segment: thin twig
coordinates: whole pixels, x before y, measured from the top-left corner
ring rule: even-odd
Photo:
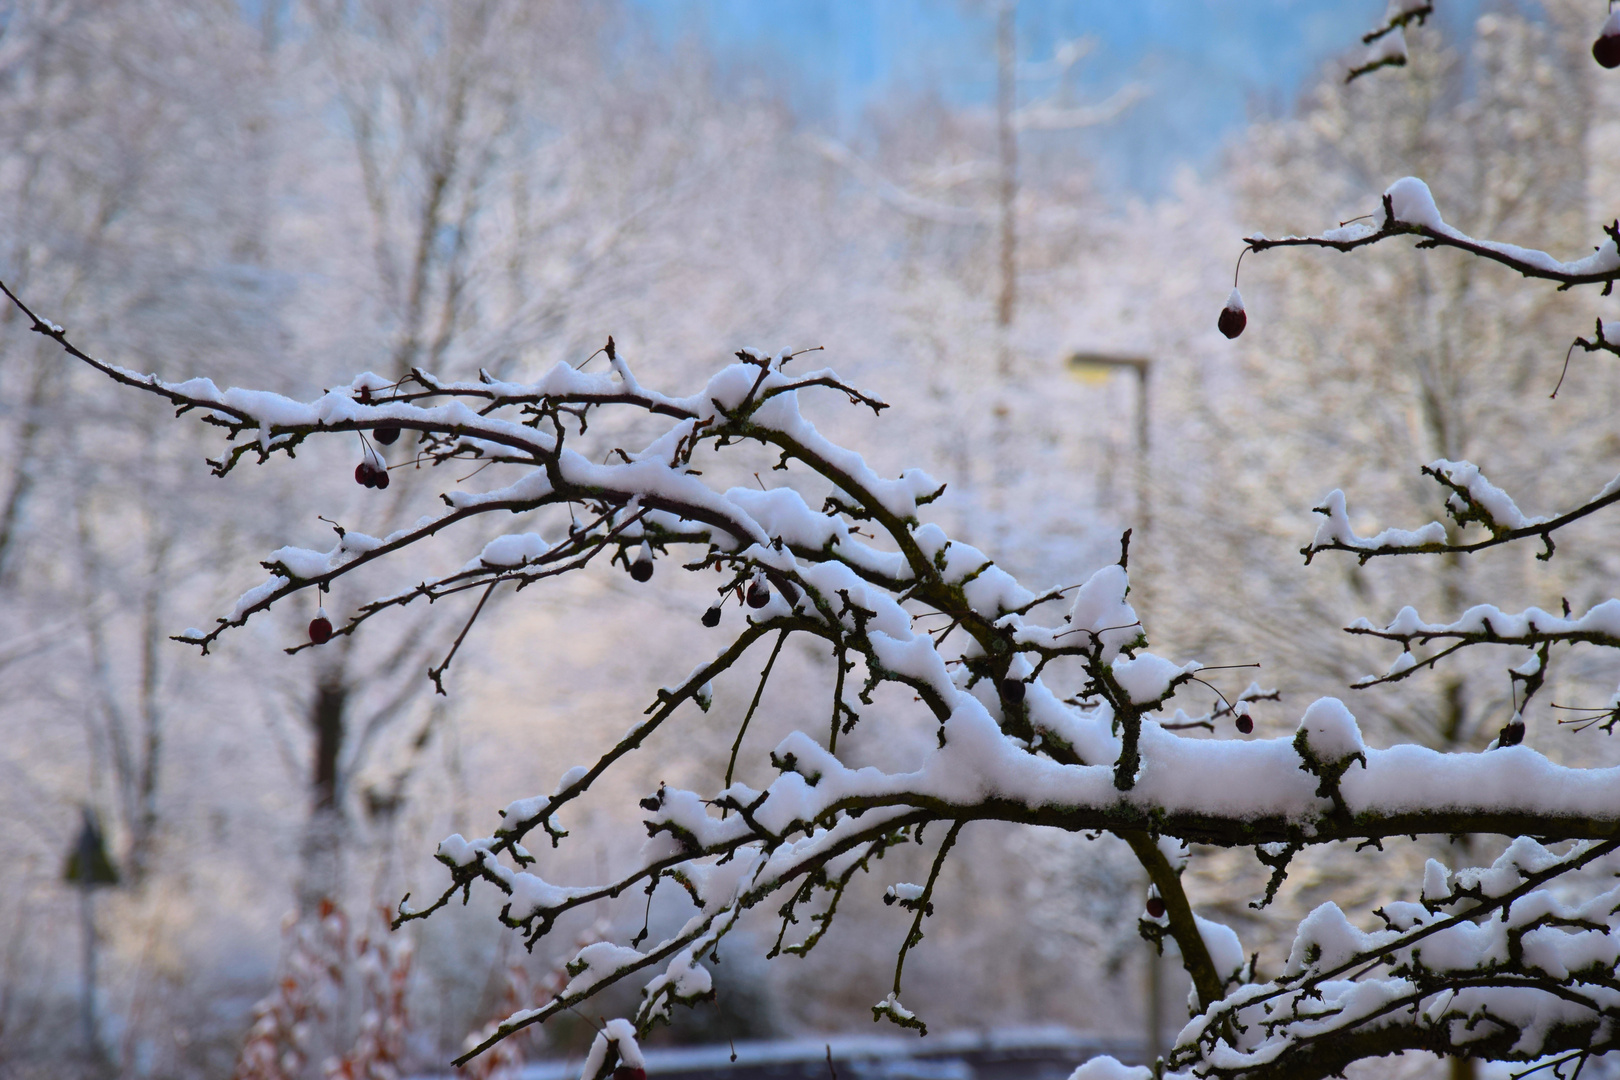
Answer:
[[[740,746],[752,717],[756,711],[775,661],[786,639],[791,631],[784,628],[780,633],[769,657],[762,671],[759,683],[750,705],[738,730],[737,735],[731,750],[725,777],[725,788],[731,787]]]
[[[922,920],[930,910],[931,896],[945,860],[966,820],[956,819],[947,833],[938,851],[922,894],[915,902],[915,918],[898,954],[893,984],[893,992],[897,997],[901,991],[902,973],[906,956],[913,944],[921,940],[920,928]]]
[[[468,620],[458,635],[443,662],[436,668],[430,669],[429,676],[434,683],[437,693],[442,696],[448,696],[442,684],[442,678],[471,628],[481,613],[487,601],[499,582],[493,580],[485,590]]]
[[[842,715],[842,697],[845,679],[846,649],[841,640],[835,651],[835,666],[836,670],[829,741],[829,753],[836,753],[836,747]]]

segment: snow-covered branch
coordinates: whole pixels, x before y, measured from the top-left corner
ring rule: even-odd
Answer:
[[[1367,48],[1366,53],[1347,72],[1345,81],[1349,82],[1384,67],[1400,67],[1407,63],[1406,27],[1414,23],[1421,26],[1433,12],[1433,5],[1427,0],[1390,0],[1381,22],[1361,38],[1362,42]]]
[[[1620,500],[1620,478],[1610,481],[1596,494],[1572,509],[1556,515],[1540,516],[1525,515],[1509,495],[1489,481],[1473,463],[1442,460],[1424,466],[1421,471],[1450,490],[1444,505],[1447,513],[1458,530],[1476,524],[1490,533],[1488,537],[1472,541],[1456,540],[1444,524],[1436,520],[1416,530],[1389,528],[1367,538],[1356,533],[1350,521],[1345,495],[1340,490],[1332,491],[1315,511],[1324,517],[1312,541],[1300,550],[1308,563],[1322,551],[1345,551],[1356,555],[1361,563],[1378,556],[1457,553],[1466,554],[1524,539],[1538,539],[1545,548],[1536,558],[1547,562],[1555,552],[1552,533]]]
[[[1244,985],[1187,1025],[1170,1060],[1202,1077],[1258,1078],[1333,1074],[1352,1061],[1414,1049],[1523,1061],[1569,1052],[1600,1054],[1620,1046],[1620,983],[1613,975],[1620,952],[1613,915],[1620,891],[1612,888],[1577,903],[1561,899],[1545,887],[1566,874],[1612,864],[1620,841],[1579,844],[1561,857],[1521,837],[1490,867],[1451,871],[1433,859],[1427,865],[1421,902],[1390,903],[1378,910],[1384,930],[1358,931],[1334,903],[1323,904],[1302,922],[1282,977]]]
[[[1476,239],[1445,223],[1427,184],[1417,177],[1405,177],[1392,184],[1382,197],[1382,217],[1377,225],[1359,219],[1319,234],[1271,239],[1259,234],[1244,239],[1249,248],[1258,252],[1280,247],[1311,246],[1347,252],[1398,236],[1418,236],[1418,247],[1450,247],[1499,263],[1528,277],[1558,282],[1561,290],[1584,284],[1602,284],[1606,295],[1620,275],[1619,223],[1603,228],[1608,237],[1591,255],[1565,262],[1541,251],[1506,243]]]

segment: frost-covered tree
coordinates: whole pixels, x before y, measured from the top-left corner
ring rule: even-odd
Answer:
[[[1219,360],[1181,364],[1187,378],[1159,382],[1186,438],[1159,443],[1160,509],[1166,520],[1199,519],[1200,529],[1161,533],[1162,554],[1178,583],[1153,613],[1158,642],[1213,663],[1259,661],[1262,684],[1280,691],[1281,703],[1256,705],[1257,731],[1278,735],[1324,687],[1348,685],[1389,665],[1383,642],[1342,632],[1350,614],[1384,621],[1407,604],[1425,613],[1458,612],[1483,596],[1503,607],[1586,608],[1605,599],[1613,546],[1601,542],[1601,515],[1564,532],[1559,557],[1543,564],[1530,551],[1375,561],[1288,558],[1309,537],[1306,511],[1336,486],[1348,491],[1350,516],[1363,531],[1430,512],[1435,482],[1416,467],[1440,458],[1471,461],[1538,511],[1613,475],[1608,372],[1603,364],[1575,365],[1557,399],[1550,401],[1572,329],[1586,327],[1607,302],[1596,290],[1525,289],[1518,276],[1456,250],[1417,260],[1396,244],[1352,256],[1291,259],[1247,255],[1241,272],[1254,326]],[[1236,215],[1246,228],[1280,237],[1311,221],[1335,224],[1379,209],[1369,194],[1408,172],[1425,177],[1442,196],[1447,220],[1470,232],[1565,252],[1582,250],[1592,233],[1589,174],[1592,99],[1609,77],[1586,56],[1593,30],[1589,5],[1547,5],[1548,20],[1493,13],[1459,36],[1409,31],[1413,52],[1405,70],[1344,83],[1342,71],[1329,71],[1295,116],[1255,125],[1232,155]],[[1420,876],[1426,857],[1467,864],[1495,854],[1490,838],[1440,837],[1389,848],[1378,875],[1330,848],[1304,852],[1292,864],[1289,886],[1265,912],[1246,909],[1266,870],[1236,850],[1194,860],[1189,884],[1263,956],[1286,951],[1294,922],[1329,897],[1345,908],[1375,907],[1389,895],[1388,880]],[[1496,657],[1475,650],[1451,658],[1436,672],[1353,690],[1347,699],[1370,744],[1411,741],[1443,751],[1481,750],[1495,738],[1522,696]],[[1532,728],[1562,715],[1545,705],[1605,701],[1614,688],[1614,668],[1600,649],[1558,663],[1530,714]],[[1535,743],[1562,764],[1610,763],[1608,740],[1565,736]],[[1206,556],[1211,542],[1229,557],[1216,563]]]
[[[276,302],[272,284],[230,260],[247,210],[238,183],[243,144],[233,122],[253,112],[254,71],[230,80],[223,75],[244,53],[235,22],[197,5],[7,5],[0,35],[0,88],[9,104],[0,126],[0,196],[8,223],[0,249],[17,287],[48,288],[128,327],[130,348],[145,351],[189,325],[188,339],[233,371],[259,365]],[[155,858],[173,717],[165,694],[175,677],[161,629],[179,592],[203,579],[178,537],[179,505],[191,498],[176,474],[195,449],[155,435],[157,415],[129,410],[37,348],[8,349],[0,362],[6,405],[0,415],[0,631],[10,643],[0,664],[16,722],[48,710],[80,715],[93,750],[89,781],[75,784],[77,797],[102,802],[121,839],[118,853],[132,879],[143,881]],[[179,55],[197,71],[180,86],[156,74],[155,65]],[[170,150],[182,141],[210,145],[214,152],[203,160],[182,163]],[[13,779],[18,790],[54,780],[37,774]],[[159,311],[149,303],[153,288],[174,298]]]
[[[1588,389],[1599,371],[1579,371],[1560,400],[1549,400],[1564,351],[1546,341],[1591,318],[1598,296],[1516,288],[1511,278],[1465,256],[1412,260],[1387,250],[1367,258],[1245,263],[1245,286],[1261,289],[1266,334],[1234,355],[1229,377],[1181,395],[1203,436],[1192,441],[1215,459],[1202,466],[1190,452],[1165,463],[1189,468],[1206,480],[1165,494],[1178,511],[1210,514],[1233,548],[1259,551],[1293,541],[1297,509],[1333,485],[1354,486],[1356,511],[1382,516],[1410,513],[1427,501],[1432,483],[1407,464],[1441,458],[1474,460],[1514,486],[1583,484],[1605,452],[1594,431],[1607,424],[1606,408]],[[1527,19],[1490,16],[1479,20],[1473,40],[1447,47],[1426,31],[1403,74],[1345,84],[1326,78],[1298,117],[1257,126],[1246,138],[1235,176],[1248,227],[1280,236],[1324,211],[1338,221],[1367,213],[1366,191],[1407,173],[1423,176],[1444,194],[1449,219],[1479,235],[1533,237],[1552,250],[1572,249],[1585,241],[1590,84],[1604,73],[1575,54],[1566,35]],[[1446,560],[1363,574],[1352,564],[1321,573],[1256,557],[1234,582],[1249,596],[1292,594],[1292,613],[1246,620],[1245,605],[1232,605],[1218,619],[1178,618],[1178,641],[1201,651],[1234,633],[1289,669],[1348,682],[1360,675],[1369,656],[1335,642],[1335,620],[1346,604],[1436,601],[1453,607],[1468,589],[1517,587],[1521,560]],[[1438,749],[1486,743],[1485,721],[1505,696],[1458,669],[1418,690],[1367,702],[1378,720]],[[1586,553],[1557,569],[1572,601],[1586,600],[1576,580],[1596,577]],[[1193,591],[1205,600],[1228,583],[1208,580]],[[1220,473],[1236,477],[1218,493],[1206,481]],[[1315,423],[1323,415],[1344,415],[1345,423]]]
[[[263,559],[269,575],[212,624],[176,636],[203,649],[279,605],[313,616],[293,652],[334,648],[420,600],[461,609],[465,622],[429,674],[450,690],[463,649],[477,649],[488,599],[569,576],[618,572],[677,597],[686,623],[646,628],[703,655],[689,668],[649,674],[644,715],[599,718],[601,755],[505,808],[487,836],[449,835],[436,850],[448,879],[430,901],[400,902],[398,922],[419,920],[476,891],[499,898],[501,922],[532,946],[612,897],[646,896],[647,926],[581,947],[552,995],[502,1022],[468,1054],[629,984],[642,992],[626,1016],[605,1023],[584,1069],[588,1080],[640,1066],[639,1036],[714,990],[708,960],[756,908],[780,920],[772,953],[806,954],[829,934],[847,894],[871,889],[896,909],[893,978],[872,989],[874,1017],[925,1031],[925,1019],[903,1004],[905,963],[936,909],[953,902],[949,864],[961,837],[996,823],[1120,837],[1150,879],[1137,926],[1149,940],[1174,942],[1191,981],[1190,1019],[1160,1070],[1205,1077],[1326,1077],[1361,1059],[1412,1049],[1530,1063],[1567,1074],[1620,1041],[1619,807],[1615,769],[1570,767],[1548,760],[1557,727],[1523,723],[1542,710],[1551,664],[1574,652],[1620,645],[1620,600],[1567,609],[1413,611],[1351,623],[1351,633],[1387,643],[1394,663],[1372,682],[1422,677],[1462,651],[1505,652],[1515,708],[1485,750],[1451,754],[1411,743],[1370,746],[1344,702],[1321,696],[1284,738],[1254,737],[1245,677],[1151,651],[1154,629],[1132,608],[1129,534],[1114,566],[1031,590],[929,517],[945,486],[918,468],[885,477],[807,418],[841,402],[880,419],[886,403],[794,352],[747,349],[683,397],[644,387],[614,343],[529,381],[436,376],[414,351],[391,378],[364,372],[306,402],[268,391],[158,378],[98,358],[8,289],[28,326],[89,368],[224,432],[212,470],[229,482],[244,464],[272,464],[317,440],[357,443],[354,477],[373,490],[382,458],[457,471],[435,506],[389,506],[383,536],[334,522],[331,548],[279,547]],[[1489,866],[1449,866],[1437,859],[1368,914],[1325,903],[1297,924],[1287,956],[1254,956],[1183,884],[1193,844],[1250,850],[1273,873],[1262,907],[1286,884],[1290,862],[1305,849],[1356,844],[1342,856],[1377,871],[1384,843],[1457,836],[1506,838]],[[1445,458],[1427,466],[1451,523],[1358,534],[1341,493],[1327,495],[1308,557],[1425,560],[1523,545],[1562,559],[1553,536],[1620,499],[1614,484],[1544,515],[1526,514],[1473,464]],[[1609,286],[1620,276],[1620,225],[1580,260],[1472,236],[1447,223],[1424,181],[1409,177],[1367,191],[1369,218],[1310,235],[1246,240],[1255,255],[1284,245],[1353,251],[1403,236],[1562,287]],[[638,799],[641,825],[601,860],[594,880],[564,880],[569,833],[592,800]],[[820,721],[766,744],[758,735],[766,683],[821,655]],[[696,783],[658,783],[627,797],[621,774],[681,768],[667,750],[717,727],[731,743]],[[1200,718],[1177,714],[1178,694],[1219,687],[1224,703]],[[912,846],[927,852],[927,872],[908,882],[883,871]],[[533,526],[489,540],[487,523],[528,514]],[[1588,728],[1617,722],[1613,699],[1580,714]],[[366,599],[315,611],[337,581]],[[412,585],[367,590],[386,563]],[[1144,1076],[1098,1059],[1085,1077]],[[421,497],[420,483],[373,494],[376,500]],[[1600,324],[1584,349],[1619,352]]]

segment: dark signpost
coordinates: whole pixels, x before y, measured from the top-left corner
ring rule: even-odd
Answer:
[[[93,903],[94,889],[118,885],[119,875],[107,852],[104,836],[95,813],[87,804],[82,810],[82,824],[77,837],[69,850],[63,872],[64,880],[78,887],[83,931],[83,975],[81,1013],[86,1050],[93,1059],[101,1058],[102,1052],[97,1032],[95,1001],[97,945]]]

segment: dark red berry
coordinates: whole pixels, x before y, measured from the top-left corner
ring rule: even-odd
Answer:
[[[1227,307],[1222,309],[1218,319],[1218,328],[1223,335],[1229,339],[1234,339],[1242,333],[1246,326],[1246,314],[1244,310]]]
[[[1145,906],[1146,912],[1150,918],[1157,919],[1161,918],[1165,915],[1166,907],[1162,898],[1156,895],[1148,896]]]
[[[383,425],[373,429],[373,438],[382,445],[390,445],[396,442],[400,436],[401,430],[397,425]]]
[[[764,607],[771,601],[771,590],[762,578],[756,578],[749,584],[746,595],[746,602],[750,608],[759,609]]]
[[[1501,731],[1498,738],[1498,747],[1508,747],[1520,744],[1525,736],[1525,725],[1516,715]]]
[[[618,1065],[613,1072],[613,1080],[646,1080],[646,1073],[644,1069],[625,1065]]]
[[[1605,69],[1613,69],[1620,66],[1620,35],[1613,35],[1605,34],[1594,41],[1592,48],[1592,54],[1597,63]]]
[[[368,488],[386,488],[389,483],[389,476],[386,469],[375,467],[367,461],[363,461],[356,467],[355,478],[357,482]]]
[[[311,642],[317,645],[325,644],[332,637],[333,629],[331,622],[325,616],[318,616],[309,623],[308,634]]]
[[[1240,714],[1235,721],[1236,728],[1240,733],[1247,734],[1252,733],[1254,726],[1253,718],[1246,714]]]
[[[721,605],[716,604],[705,611],[701,619],[702,623],[705,627],[712,628],[718,625],[721,620],[722,612]]]

